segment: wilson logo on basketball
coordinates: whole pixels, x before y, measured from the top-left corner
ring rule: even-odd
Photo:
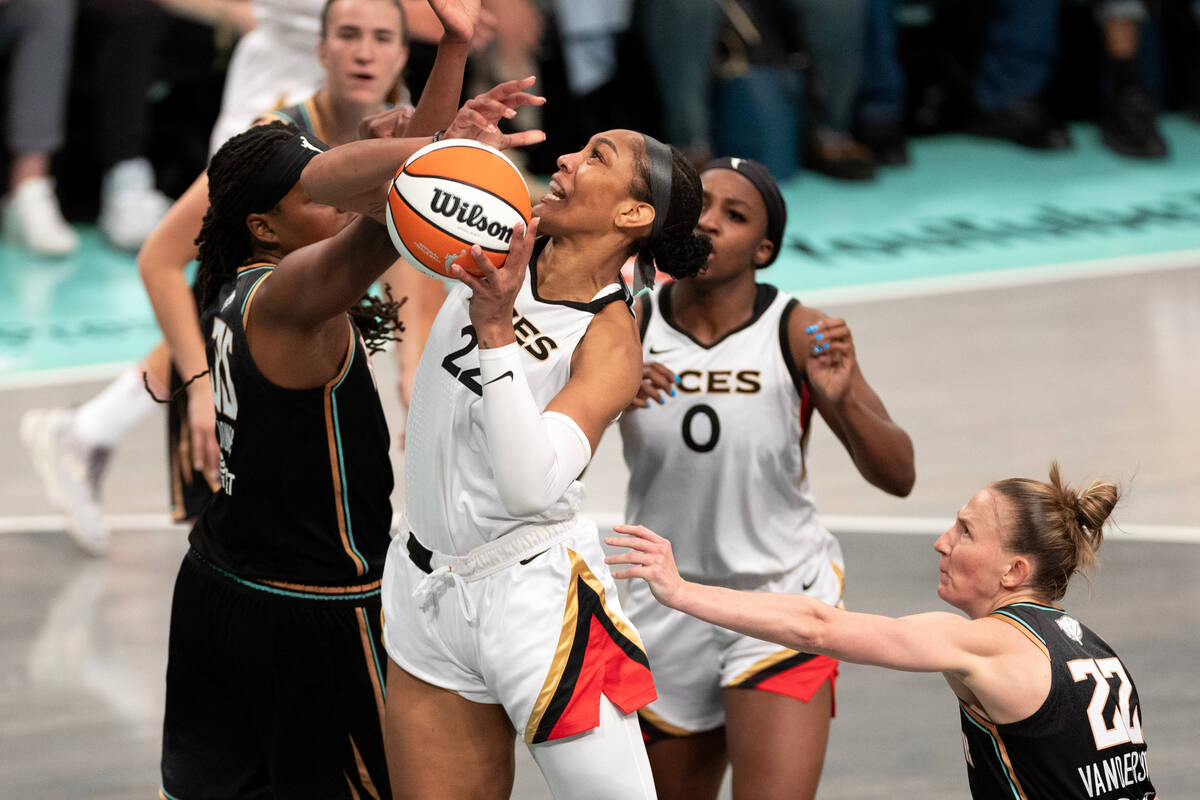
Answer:
[[[391,239],[400,255],[418,269],[431,275],[453,277],[455,265],[475,275],[480,274],[471,251],[473,244],[481,247],[484,257],[498,268],[504,264],[518,224],[529,219],[531,211],[528,189],[519,171],[503,154],[485,145],[473,141],[452,139],[427,145],[413,154],[394,178],[389,193],[385,219]]]
[[[476,203],[470,203],[456,195],[434,187],[429,207],[432,212],[457,221],[462,224],[486,234],[496,240],[509,244],[513,233],[513,227],[504,225],[487,217],[483,207]]]

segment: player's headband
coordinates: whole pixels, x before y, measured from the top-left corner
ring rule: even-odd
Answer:
[[[650,195],[655,214],[649,239],[653,240],[662,232],[669,214],[672,191],[673,159],[671,151],[668,146],[650,135],[643,134],[648,167]],[[644,248],[637,256],[637,268],[635,272],[635,292],[640,293],[644,287],[653,287],[655,271],[653,257],[648,248]]]
[[[293,137],[286,141],[258,170],[256,179],[250,191],[249,213],[261,213],[271,210],[297,184],[306,165],[326,148],[317,140],[296,132]]]
[[[786,221],[786,206],[776,183],[768,169],[760,163],[751,159],[725,157],[713,160],[706,165],[702,171],[717,169],[727,169],[735,171],[750,181],[762,198],[766,209],[767,219],[766,238],[774,244],[773,254],[762,267],[771,264],[779,254]]]

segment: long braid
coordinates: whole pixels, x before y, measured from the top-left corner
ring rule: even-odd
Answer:
[[[369,293],[363,295],[359,303],[349,309],[350,318],[361,334],[368,351],[373,354],[381,351],[387,341],[401,342],[400,334],[405,331],[405,326],[398,316],[399,309],[406,301],[408,297],[403,297],[398,301],[394,299],[389,285],[384,284],[386,299]]]
[[[237,270],[253,254],[251,235],[246,225],[246,218],[251,212],[253,179],[257,168],[298,131],[295,127],[283,122],[274,122],[252,128],[231,138],[214,155],[209,166],[209,207],[195,243],[199,246],[199,268],[196,279],[196,295],[201,309],[205,309],[214,301],[221,286],[235,275]]]

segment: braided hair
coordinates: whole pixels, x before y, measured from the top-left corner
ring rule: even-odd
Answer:
[[[237,270],[254,255],[255,241],[246,223],[246,216],[259,210],[253,208],[257,195],[257,178],[262,165],[297,135],[299,129],[288,123],[277,121],[264,125],[256,126],[233,137],[218,150],[209,164],[209,205],[199,235],[195,241],[199,248],[199,264],[194,291],[198,306],[202,311],[214,303],[221,287],[236,276]],[[378,352],[386,341],[399,341],[399,334],[405,330],[396,313],[406,298],[395,300],[388,288],[385,298],[367,294],[348,312],[370,352]]]

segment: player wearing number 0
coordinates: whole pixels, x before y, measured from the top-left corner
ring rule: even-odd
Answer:
[[[202,510],[189,537],[190,550],[180,568],[172,605],[162,763],[163,797],[278,797],[390,797],[383,743],[384,683],[380,615],[380,586],[391,521],[389,438],[367,352],[394,332],[396,305],[363,295],[396,257],[385,226],[331,206],[328,173],[344,157],[337,149],[323,154],[294,127],[275,121],[235,136],[214,155],[209,168],[209,205],[198,241],[200,261],[196,285],[217,417],[221,488]],[[450,131],[500,146],[509,138],[484,130],[500,117],[474,100],[455,116]],[[386,140],[400,161],[431,141],[429,137]],[[515,90],[499,87],[487,96],[511,101]]]
[[[580,151],[563,155],[528,228],[518,223],[504,265],[496,269],[476,245],[471,248],[478,277],[452,266],[457,279],[433,325],[417,374],[406,434],[406,515],[389,551],[384,576],[385,640],[389,656],[387,738],[395,794],[411,798],[508,798],[514,777],[513,733],[524,738],[556,798],[650,798],[655,791],[634,711],[655,697],[642,640],[621,609],[594,523],[579,517],[584,488],[579,479],[605,429],[636,394],[642,373],[638,333],[619,271],[630,255],[638,255],[640,280],[653,280],[654,265],[678,277],[696,273],[708,253],[709,241],[693,232],[701,207],[700,178],[679,151],[632,130],[599,132]],[[348,164],[342,191],[374,188],[363,209],[376,212],[400,160],[387,157],[380,143],[364,142],[360,164]],[[364,179],[362,163],[380,166]]]
[[[806,471],[806,447],[815,409],[830,425],[867,481],[895,495],[906,495],[915,479],[910,438],[894,423],[861,373],[847,324],[797,302],[770,285],[756,282],[757,270],[772,264],[781,247],[786,208],[767,168],[751,160],[725,158],[710,163],[702,173],[704,206],[696,231],[711,238],[714,249],[700,275],[664,286],[638,307],[646,363],[642,391],[620,422],[626,462],[631,469],[625,519],[647,524],[672,540],[682,572],[691,579],[748,590],[803,592],[836,606],[842,600],[843,564],[838,542],[818,521]],[[730,633],[660,606],[641,583],[633,583],[626,607],[646,639],[659,698],[640,713],[660,798],[715,798],[726,764],[732,760],[734,796],[809,798],[816,792],[833,708],[837,660]]]
[[[970,788],[974,800],[1150,800],[1157,795],[1148,774],[1140,702],[1130,672],[1108,644],[1054,603],[1062,598],[1074,573],[1094,564],[1105,524],[1118,499],[1116,485],[1097,481],[1081,492],[1063,483],[1054,462],[1047,483],[1024,478],[996,481],[975,494],[933,546],[940,557],[937,596],[966,614],[928,613],[899,618],[850,613],[805,595],[741,592],[684,581],[674,565],[671,543],[642,526],[620,526],[608,543],[633,549],[607,559],[609,563],[635,565],[614,573],[614,577],[643,578],[661,604],[745,635],[852,662],[908,671],[942,672],[958,700]]]

